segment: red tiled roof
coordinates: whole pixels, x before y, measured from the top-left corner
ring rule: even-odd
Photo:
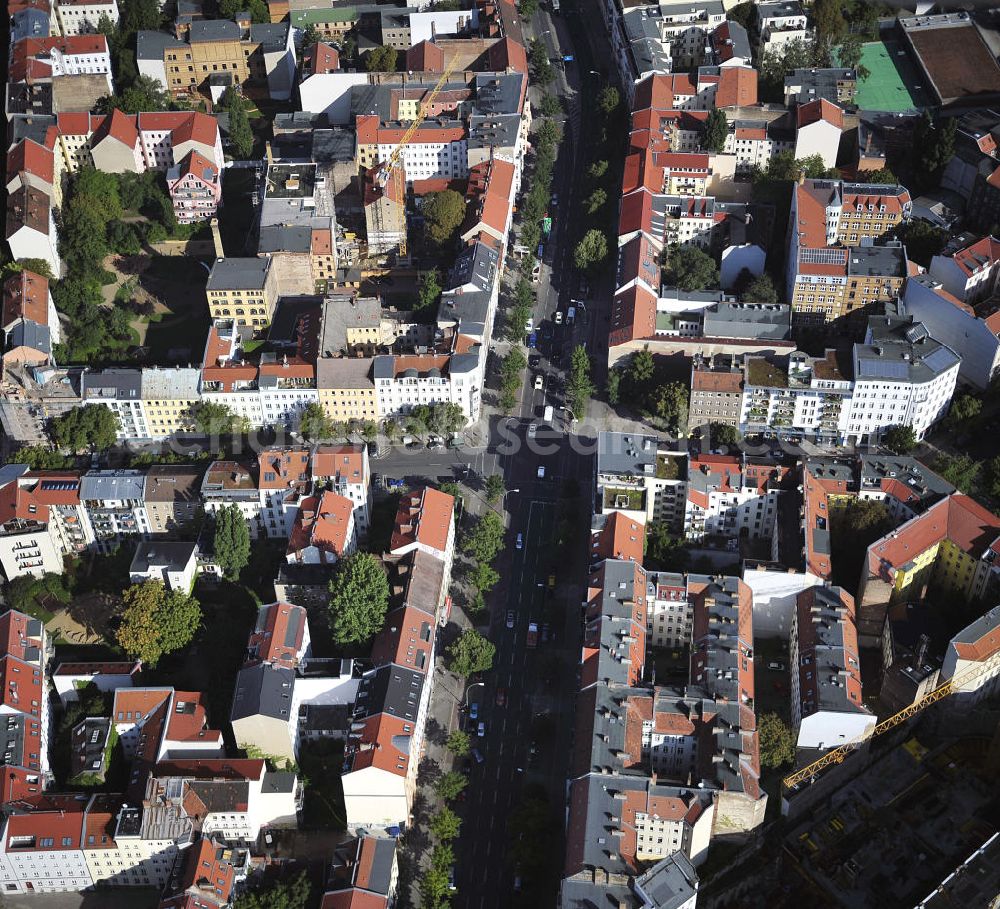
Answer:
[[[23,139],[8,152],[6,171],[8,182],[19,173],[26,172],[51,185],[54,180],[54,155],[52,150],[30,139]]]
[[[721,71],[719,82],[715,98],[715,104],[716,108],[751,106],[757,103],[758,76],[756,70],[748,67],[724,67]]]
[[[656,294],[640,284],[636,285],[616,295],[613,302],[611,329],[609,336],[609,345],[614,346],[639,338],[647,338],[655,335]]]
[[[742,391],[743,383],[743,377],[741,372],[727,372],[708,369],[693,369],[692,374],[692,391],[707,391],[727,393],[738,393]]]
[[[408,494],[401,499],[397,512],[389,550],[394,552],[417,542],[441,553],[446,549],[454,517],[455,497],[430,487],[424,487]]]
[[[1000,259],[1000,241],[991,236],[987,236],[957,252],[952,257],[956,265],[969,277],[973,273],[992,266]]]
[[[49,285],[47,278],[25,269],[8,277],[3,285],[2,326],[6,328],[19,319],[26,319],[42,325],[48,325],[48,307]]]
[[[643,549],[645,526],[619,512],[613,512],[607,519],[603,528],[593,537],[591,549],[591,560],[608,559],[632,560],[641,563],[643,558]]]
[[[339,52],[331,45],[324,42],[318,42],[303,53],[303,70],[312,74],[326,74],[340,70]]]
[[[318,478],[335,478],[351,484],[363,484],[365,480],[364,459],[364,447],[356,444],[328,444],[317,446],[312,455],[312,476]]]
[[[179,164],[179,178],[182,179],[189,174],[208,184],[214,184],[219,181],[220,173],[215,164],[193,148]]]
[[[322,553],[338,557],[344,553],[351,539],[354,503],[350,499],[330,491],[325,491],[321,497],[310,496],[302,500],[289,541],[287,550],[289,554],[297,553],[312,545]]]
[[[526,50],[521,44],[508,37],[504,37],[492,45],[487,52],[488,65],[490,69],[496,72],[502,72],[510,70],[528,75],[528,63]]]
[[[843,110],[837,105],[824,98],[818,98],[800,105],[796,109],[797,128],[802,128],[822,120],[827,122],[843,131],[844,123]]]
[[[427,72],[440,73],[445,71],[445,58],[444,51],[431,41],[426,40],[417,43],[408,49],[406,55],[406,67],[409,72]]]
[[[500,234],[505,234],[508,214],[511,208],[514,177],[515,173],[514,164],[501,158],[495,158],[490,161],[485,192],[483,196],[479,220],[484,224]]]
[[[319,909],[385,909],[388,905],[387,898],[379,894],[360,890],[356,888],[324,893]]]
[[[309,467],[310,453],[308,449],[266,449],[258,455],[259,472],[259,488],[273,490],[286,488],[310,479]]]
[[[136,118],[126,114],[119,109],[115,109],[104,120],[99,129],[95,131],[92,142],[94,146],[106,138],[112,138],[133,150],[138,142],[139,133],[136,127]]]
[[[364,719],[362,728],[351,734],[348,747],[356,748],[351,765],[352,772],[370,768],[375,768],[402,777],[406,776],[410,758],[408,752],[399,750],[395,742],[408,741],[412,738],[412,731],[407,731],[404,727],[412,727],[412,723],[387,713],[382,712]]]
[[[5,851],[15,855],[24,852],[56,852],[80,849],[83,840],[84,816],[87,801],[68,796],[49,796],[39,802],[40,810],[11,814],[7,821]]]
[[[379,666],[395,663],[426,675],[430,665],[435,631],[433,617],[423,610],[415,607],[405,606],[388,613],[385,625],[373,641],[371,655],[372,665]]]

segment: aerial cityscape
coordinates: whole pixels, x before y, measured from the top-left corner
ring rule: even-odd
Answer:
[[[1000,305],[1000,5],[944,0],[121,0],[9,0],[0,408],[0,908],[27,909],[995,909],[1000,906]]]

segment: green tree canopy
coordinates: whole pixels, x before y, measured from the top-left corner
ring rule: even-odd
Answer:
[[[656,414],[666,425],[671,432],[677,432],[684,429],[687,423],[688,407],[688,388],[686,384],[681,382],[670,382],[659,387],[654,398],[654,407]]]
[[[438,810],[431,819],[429,826],[430,831],[439,841],[446,842],[453,840],[458,836],[461,826],[461,819],[449,808],[445,806]]]
[[[94,451],[103,451],[112,447],[115,443],[120,426],[119,417],[109,408],[101,403],[76,407],[53,419],[51,425],[52,436],[58,447],[75,453],[87,450]]]
[[[593,216],[603,208],[607,202],[607,191],[602,187],[596,187],[587,198],[584,203],[584,207],[588,215]]]
[[[644,563],[648,568],[663,571],[686,571],[691,559],[690,552],[686,547],[683,539],[672,535],[667,524],[659,520],[650,522],[647,526]]]
[[[418,284],[418,291],[417,302],[414,310],[419,316],[431,319],[436,317],[442,293],[442,288],[439,282],[437,269],[432,269],[421,273]]]
[[[714,447],[721,445],[735,445],[739,443],[741,437],[739,431],[736,427],[726,423],[716,422],[711,422],[708,427],[711,444]]]
[[[912,427],[903,425],[891,426],[883,432],[882,441],[885,446],[897,454],[906,455],[916,447],[917,443],[916,436]]]
[[[311,402],[303,408],[300,418],[299,432],[307,441],[316,441],[340,437],[344,435],[343,424],[339,424],[329,418],[323,406],[317,402]]]
[[[446,749],[459,758],[464,757],[469,754],[471,747],[471,739],[467,733],[460,729],[456,729],[451,731],[447,737],[445,744]]]
[[[224,507],[216,513],[213,544],[214,558],[228,579],[233,580],[237,578],[242,570],[249,564],[251,548],[249,528],[238,506],[235,503]]]
[[[181,591],[167,590],[161,581],[150,580],[129,587],[122,594],[123,613],[116,634],[116,641],[130,657],[140,659],[147,667],[154,667],[162,656],[182,648],[190,642],[201,623],[202,613],[197,600]]]
[[[934,461],[933,468],[936,473],[959,490],[970,495],[975,489],[981,464],[966,455],[951,456],[946,454],[941,454]]]
[[[247,103],[238,86],[229,86],[223,95],[222,106],[229,113],[229,137],[235,157],[246,160],[252,157],[254,137],[249,119]]]
[[[462,773],[455,771],[450,771],[441,776],[435,785],[435,790],[440,797],[447,801],[452,801],[465,789],[468,783],[467,779]]]
[[[170,110],[170,99],[159,80],[140,73],[130,85],[118,94],[111,94],[99,98],[94,110],[100,114],[108,114],[117,109],[129,114]]]
[[[365,55],[365,67],[368,72],[393,72],[397,69],[398,52],[396,48],[388,46],[381,46],[370,49]]]
[[[502,474],[492,474],[486,478],[485,491],[487,501],[492,504],[498,502],[504,494],[506,489]]]
[[[312,895],[312,886],[306,872],[302,872],[289,880],[281,881],[258,888],[245,891],[236,898],[233,904],[233,909],[307,909]]]
[[[894,232],[896,238],[902,241],[905,246],[908,259],[925,267],[929,267],[933,257],[940,253],[950,236],[949,232],[943,229],[935,227],[928,222],[921,219],[911,219],[898,226]]]
[[[503,548],[504,544],[505,527],[502,518],[493,511],[489,510],[479,518],[473,528],[464,539],[462,545],[463,551],[482,564],[490,564]]]
[[[461,636],[448,647],[449,659],[449,669],[457,675],[470,676],[476,673],[488,671],[492,667],[496,651],[495,645],[474,629],[470,628],[464,630]]]
[[[597,96],[597,107],[602,116],[606,118],[615,112],[621,103],[621,97],[617,88],[612,85],[606,85],[600,91]]]
[[[954,431],[968,429],[973,420],[982,412],[982,400],[968,393],[964,393],[955,397],[952,402],[947,419],[948,424]]]
[[[197,401],[188,408],[186,415],[188,419],[197,431],[206,435],[221,435],[238,434],[244,431],[246,422],[244,418],[238,416],[226,405],[211,401]]]
[[[590,359],[585,346],[579,345],[574,348],[571,356],[570,369],[566,385],[566,395],[575,419],[581,420],[584,418],[589,401],[595,389],[590,373],[591,369]]]
[[[780,302],[779,295],[769,274],[765,272],[752,279],[742,297],[744,302],[759,304],[776,304]]]
[[[334,640],[339,644],[363,643],[371,639],[383,626],[388,607],[389,595],[388,581],[380,560],[374,555],[363,552],[356,552],[340,561],[330,585],[330,604],[331,628]]]
[[[983,478],[983,483],[985,490],[989,496],[996,500],[1000,500],[1000,456],[995,456],[986,462]]]
[[[443,246],[453,241],[465,217],[465,201],[462,195],[450,188],[427,195],[421,211],[425,220],[425,232],[429,240],[437,246]]]
[[[899,180],[895,173],[887,166],[875,171],[866,171],[859,175],[859,179],[863,179],[865,183],[885,185],[894,185],[899,184]]]
[[[713,108],[709,113],[705,126],[703,138],[703,146],[710,151],[718,153],[723,150],[728,134],[728,121],[724,110],[720,108]]]
[[[608,245],[606,236],[602,231],[595,229],[589,229],[574,249],[574,264],[578,270],[590,272],[600,268],[605,262],[608,256]]]
[[[776,768],[792,764],[795,758],[796,740],[793,730],[774,711],[760,714],[757,723],[761,766],[767,769]]]
[[[914,127],[911,149],[913,176],[918,189],[928,189],[938,185],[945,166],[954,155],[957,121],[953,116],[935,122],[930,113],[926,111]]]
[[[697,247],[688,245],[673,246],[667,256],[665,278],[668,283],[678,287],[684,291],[695,291],[718,286],[719,280],[719,271],[714,259],[709,255]]]

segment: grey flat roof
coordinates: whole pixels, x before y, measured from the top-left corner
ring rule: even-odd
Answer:
[[[656,909],[678,909],[686,904],[698,891],[698,877],[693,865],[684,853],[679,851],[661,860],[634,881],[636,893],[646,898],[647,902]]]
[[[209,276],[206,287],[207,290],[258,290],[263,289],[270,264],[270,259],[254,257],[228,257],[216,259]]]
[[[599,473],[638,476],[651,476],[655,471],[655,465],[659,440],[654,436],[615,432],[600,432],[598,438],[597,469]]]
[[[316,363],[317,387],[327,389],[347,388],[362,389],[374,389],[373,372],[373,362],[384,358],[324,357],[320,357]],[[391,357],[386,357],[390,361],[388,377],[392,377]]]
[[[81,376],[81,396],[82,400],[95,399],[139,400],[141,396],[142,380],[142,372],[137,369],[107,369],[94,372],[85,370]]]
[[[163,60],[164,51],[169,48],[177,48],[186,46],[184,42],[165,32],[148,30],[137,31],[136,42],[136,54],[137,60]]]
[[[708,337],[728,337],[779,340],[787,340],[791,331],[791,307],[786,304],[761,304],[722,302],[705,309],[703,320],[703,334]]]
[[[277,253],[281,252],[307,254],[311,251],[312,227],[303,225],[285,225],[274,224],[261,227],[258,248],[259,253]]]
[[[853,247],[848,250],[848,274],[853,275],[899,277],[906,277],[906,263],[905,250],[900,243],[880,246],[863,246]]]
[[[184,367],[163,368],[149,367],[142,370],[141,386],[142,398],[149,399],[197,400],[200,396],[199,387],[201,376],[200,368]]]
[[[196,20],[190,24],[189,39],[190,43],[195,43],[228,40],[239,41],[241,36],[240,28],[233,20]]]
[[[102,501],[142,500],[146,478],[145,472],[138,470],[123,470],[117,471],[109,470],[107,471],[89,471],[82,476],[80,483],[80,500],[85,501]]]
[[[172,571],[180,571],[184,569],[196,552],[197,544],[193,542],[145,541],[138,543],[130,568],[132,573],[145,573],[152,567],[163,566]]]

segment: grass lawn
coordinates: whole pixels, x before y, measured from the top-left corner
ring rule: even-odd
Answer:
[[[346,812],[341,777],[343,762],[343,743],[338,741],[304,742],[300,745],[299,762],[301,773],[306,782],[304,795],[303,826],[307,829],[346,829]]]

